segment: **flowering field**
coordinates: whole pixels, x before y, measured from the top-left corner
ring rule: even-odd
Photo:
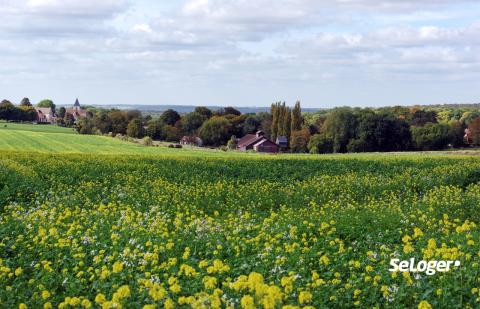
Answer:
[[[344,307],[450,308],[479,307],[480,211],[480,159],[439,156],[361,156],[198,158],[193,157],[105,156],[0,152],[0,308],[88,308],[92,307],[117,308],[241,307],[245,308]],[[412,258],[429,260],[459,260],[462,266],[434,274],[389,272],[391,258],[406,260]]]

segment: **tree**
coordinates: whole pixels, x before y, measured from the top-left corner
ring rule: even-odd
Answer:
[[[448,145],[453,143],[455,138],[454,133],[452,129],[449,125],[445,124],[440,124],[428,123],[422,127],[412,127],[412,132],[413,140],[417,149],[422,150],[439,150],[447,148]]]
[[[308,148],[310,137],[310,132],[306,127],[305,129],[293,131],[291,133],[290,144],[290,148],[293,152],[300,153],[304,153],[308,152],[309,148]]]
[[[326,138],[333,141],[333,153],[342,153],[347,152],[347,146],[350,140],[355,137],[355,133],[357,125],[357,121],[351,109],[347,108],[338,108],[329,113],[320,131],[325,134]]]
[[[243,132],[244,123],[248,116],[246,115],[236,115],[231,114],[224,116],[230,122],[231,126],[231,133],[236,136],[241,136]]]
[[[271,138],[269,139],[275,140],[272,136],[271,127],[272,129],[272,117],[270,113],[265,112],[261,112],[256,114],[256,116],[260,122],[260,126],[258,129],[263,131],[266,134],[264,135]]]
[[[31,106],[26,105],[24,106],[20,106],[17,110],[18,115],[17,115],[15,120],[26,121],[36,121],[38,116],[36,110]]]
[[[238,116],[242,114],[241,112],[236,109],[232,107],[225,107],[223,110],[224,115],[234,115]]]
[[[55,112],[56,106],[52,100],[48,99],[45,99],[41,101],[37,104],[38,107],[47,108],[51,108]]]
[[[285,113],[284,118],[284,122],[283,127],[284,134],[287,138],[287,141],[290,141],[291,130],[292,114],[288,107],[284,112]]]
[[[113,109],[108,112],[108,116],[111,122],[111,129],[113,134],[126,134],[127,127],[129,122],[128,123],[127,118],[125,112],[119,110]]]
[[[279,103],[277,102],[278,103],[273,103],[271,106],[272,121],[271,122],[271,139],[275,140],[277,138],[278,134],[279,113]]]
[[[163,126],[164,126],[163,122],[158,119],[154,120],[148,121],[148,125],[146,129],[146,135],[150,137],[154,140],[161,140],[165,138],[165,135],[163,131]]]
[[[103,110],[102,111],[98,111],[93,118],[93,121],[95,126],[98,130],[104,134],[114,131],[112,129],[112,122],[107,112]]]
[[[456,148],[465,146],[464,136],[465,134],[465,126],[459,121],[451,121],[449,124],[451,128],[453,136],[452,145],[452,146]]]
[[[302,126],[303,120],[302,116],[301,111],[300,101],[297,101],[291,113],[291,132],[301,130]]]
[[[197,112],[193,112],[185,115],[182,119],[182,126],[183,130],[189,134],[192,134],[198,130],[202,125],[205,120],[207,120],[207,117]]]
[[[428,123],[437,123],[437,115],[435,111],[416,110],[418,111],[415,111],[412,118],[411,123],[414,126],[423,126],[427,124]]]
[[[199,106],[194,109],[194,112],[199,114],[205,117],[205,119],[208,119],[212,117],[213,113],[209,108],[203,106]]]
[[[74,116],[70,113],[66,113],[63,121],[66,127],[71,127],[75,124],[75,120]]]
[[[162,113],[162,114],[160,117],[160,119],[163,123],[171,126],[175,125],[176,122],[181,119],[180,115],[174,110],[173,109],[169,109]]]
[[[468,129],[470,132],[470,137],[472,144],[476,145],[480,145],[480,117],[477,117],[469,121]]]
[[[199,130],[199,135],[205,145],[216,146],[225,145],[231,135],[231,124],[225,117],[215,116],[204,122],[202,126]]]
[[[76,128],[77,130],[80,134],[91,134],[95,133],[95,128],[92,118],[82,117],[78,119]]]
[[[126,112],[126,116],[127,122],[129,122],[134,119],[137,118],[141,119],[142,117],[142,115],[140,111],[138,110],[127,110]]]
[[[480,112],[476,111],[465,111],[461,116],[460,121],[466,125],[468,126],[472,120],[477,119],[475,118],[480,117]]]
[[[127,136],[134,138],[143,138],[145,134],[142,121],[138,118],[134,118],[128,123],[127,130]]]
[[[407,122],[396,117],[391,114],[376,114],[372,112],[361,112],[358,116],[358,125],[355,138],[350,140],[347,146],[348,152],[362,152],[385,151],[400,151],[409,149],[411,142],[411,133]]]
[[[20,106],[29,106],[31,107],[32,105],[29,99],[29,98],[26,97],[22,99],[20,103]]]
[[[15,106],[9,101],[7,100],[2,100],[4,101],[0,102],[0,119],[9,120],[14,120],[15,116],[16,110]]]
[[[181,136],[181,132],[177,127],[169,125],[164,125],[162,129],[164,135],[164,139],[169,142],[177,142],[180,140]]]
[[[325,134],[316,134],[311,137],[309,142],[308,145],[309,152],[313,154],[328,153],[332,153],[333,151],[333,141],[330,137],[329,139]]]
[[[235,150],[237,146],[237,143],[236,138],[233,134],[227,144],[227,148],[231,150]]]
[[[257,117],[250,115],[244,120],[242,131],[243,135],[254,133],[258,130],[261,124],[261,123]]]
[[[278,109],[278,121],[277,136],[284,136],[286,135],[285,128],[286,105],[284,101],[283,103],[279,104]]]
[[[57,113],[57,116],[60,118],[64,118],[66,113],[66,108],[64,107],[60,107]]]

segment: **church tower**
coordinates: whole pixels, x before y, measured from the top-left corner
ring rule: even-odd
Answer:
[[[76,112],[77,111],[81,110],[81,108],[78,98],[77,98],[73,106],[73,108]]]

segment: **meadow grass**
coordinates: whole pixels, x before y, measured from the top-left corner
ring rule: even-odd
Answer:
[[[38,132],[51,133],[74,134],[78,134],[73,128],[69,128],[53,125],[44,124],[22,123],[16,123],[8,122],[0,120],[0,131],[8,130],[21,131],[27,131]]]

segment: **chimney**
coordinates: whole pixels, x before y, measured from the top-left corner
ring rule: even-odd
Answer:
[[[262,131],[257,131],[256,134],[257,137],[261,137],[264,136],[264,132]]]

